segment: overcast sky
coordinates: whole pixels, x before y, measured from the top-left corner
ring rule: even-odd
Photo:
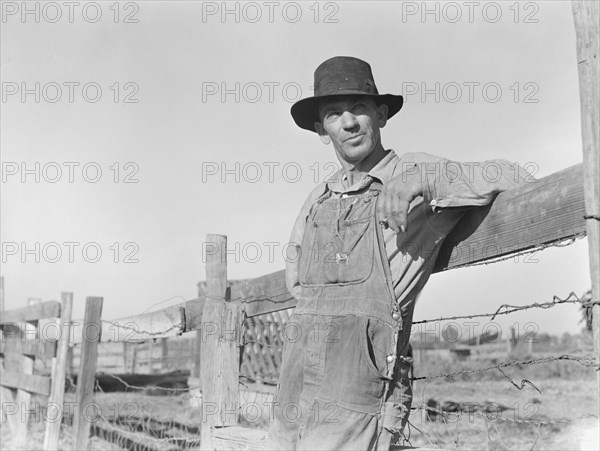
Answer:
[[[582,161],[575,38],[570,2],[428,2],[425,15],[422,2],[278,2],[228,3],[226,12],[220,2],[151,2],[122,2],[26,4],[30,11],[24,14],[22,2],[2,2],[1,45],[2,91],[1,136],[2,168],[1,225],[7,309],[25,305],[28,298],[59,299],[61,290],[75,292],[75,317],[82,317],[85,296],[104,296],[104,318],[113,319],[195,298],[197,282],[205,277],[201,246],[207,233],[227,234],[231,251],[228,270],[231,278],[252,278],[284,268],[282,251],[306,194],[338,166],[332,148],[324,146],[315,135],[296,127],[288,111],[295,100],[310,96],[315,66],[333,55],[353,55],[371,63],[379,92],[405,94],[405,108],[382,130],[382,145],[398,152],[423,151],[465,162],[501,158],[522,164],[539,178]],[[528,258],[433,275],[419,302],[414,319],[493,311],[503,303],[520,305],[586,291],[590,285],[586,239],[568,247],[539,252]],[[516,321],[521,332],[532,321],[541,332],[558,333],[580,331],[578,308],[572,305],[525,313],[498,320],[505,330]]]

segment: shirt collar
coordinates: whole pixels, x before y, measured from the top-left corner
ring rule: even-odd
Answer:
[[[340,169],[325,181],[330,191],[338,193],[343,193],[359,191],[369,186],[373,179],[377,179],[383,184],[387,183],[395,174],[399,158],[393,150],[387,150],[385,156],[364,176],[354,185],[347,187],[347,177],[343,169]]]

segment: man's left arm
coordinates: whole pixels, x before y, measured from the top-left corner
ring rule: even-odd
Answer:
[[[410,204],[416,197],[421,196],[433,209],[449,207],[473,207],[488,205],[498,193],[537,181],[525,169],[506,160],[500,159],[468,163],[463,163],[423,153],[404,154],[400,163],[400,173],[385,184],[383,194],[378,210],[379,217],[385,218],[390,228],[397,233],[406,231],[408,211]]]

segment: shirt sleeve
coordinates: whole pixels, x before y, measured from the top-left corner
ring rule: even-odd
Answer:
[[[410,153],[403,155],[402,167],[404,172],[418,174],[423,182],[425,182],[424,199],[434,209],[448,207],[471,207],[487,205],[501,192],[538,181],[530,173],[516,164],[503,159],[497,159],[478,162],[459,162],[424,153]]]
[[[310,209],[314,202],[325,192],[326,188],[325,183],[320,183],[310,194],[305,201],[295,222],[286,251],[285,261],[286,271],[286,285],[289,292],[297,299],[300,290],[299,273],[299,258],[301,254],[301,245],[304,234],[306,223]]]

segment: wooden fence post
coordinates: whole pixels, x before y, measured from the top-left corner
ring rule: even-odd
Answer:
[[[5,409],[1,407],[7,405],[8,400],[5,395],[5,390],[9,390],[2,387],[0,387],[0,422],[3,424],[7,424],[8,420],[5,413]],[[4,277],[0,275],[0,317],[4,314],[5,299],[5,292]],[[0,355],[0,369],[4,370],[4,360]],[[0,330],[0,339],[4,340],[3,332],[4,331]]]
[[[199,379],[200,377],[201,352],[202,332],[199,328],[195,333],[193,340],[192,348],[194,352],[193,363],[192,371],[191,372],[192,376]]]
[[[161,338],[161,351],[160,366],[160,370],[161,372],[169,369],[169,364],[167,360],[168,358],[168,343],[167,338]]]
[[[47,418],[52,419],[47,422],[44,439],[44,450],[59,450],[59,439],[62,420],[63,405],[65,389],[65,376],[67,371],[72,311],[73,297],[73,293],[67,292],[61,292],[61,298],[62,302],[59,328],[60,334],[57,347],[55,365],[52,373],[51,390],[47,408]]]
[[[0,313],[4,312],[5,308],[5,294],[4,277],[0,275]]]
[[[150,374],[154,374],[154,359],[153,361],[154,353],[154,339],[150,339],[149,341],[148,339],[148,353],[147,351],[149,364],[148,367],[148,373]]]
[[[573,0],[572,5],[577,42],[577,56],[579,75],[580,98],[582,134],[585,209],[586,229],[588,239],[589,259],[592,292],[591,301],[600,302],[600,145],[599,132],[600,128],[599,63],[599,26],[600,4],[596,1]],[[592,309],[592,322],[594,346],[597,358],[600,362],[600,305],[595,304]]]
[[[89,417],[90,413],[87,409],[88,405],[93,404],[93,395],[95,383],[95,377],[98,354],[98,344],[100,341],[102,328],[101,317],[103,302],[103,298],[99,297],[87,297],[82,334],[82,338],[79,371],[76,394],[76,408],[74,413],[73,430],[74,441],[73,444],[73,450],[84,450],[88,449],[91,422]]]
[[[206,240],[207,250],[210,246],[211,251],[206,253],[206,302],[203,310],[201,327],[202,333],[201,347],[202,363],[200,369],[200,375],[202,394],[202,403],[201,448],[205,450],[214,449],[213,436],[213,429],[217,427],[237,425],[239,417],[239,356],[242,333],[243,313],[241,303],[226,302],[227,284],[227,271],[226,252],[227,240],[225,236],[208,234]]]
[[[32,396],[31,392],[21,389],[17,390],[16,400],[18,408],[21,409],[21,423],[14,432],[15,436],[20,440],[24,441],[28,431],[28,425],[31,413],[31,402]],[[22,336],[22,344],[28,341],[35,340],[37,321],[28,321],[23,323],[24,333]],[[21,372],[27,375],[32,375],[34,371],[35,357],[31,355],[20,354],[22,363]]]
[[[201,409],[202,403],[202,393],[200,381],[201,348],[202,336],[202,330],[197,329],[192,340],[190,340],[192,360],[192,365],[188,382],[189,390],[189,406],[193,409]]]
[[[67,373],[70,377],[74,372],[74,345],[69,345],[67,357]]]

